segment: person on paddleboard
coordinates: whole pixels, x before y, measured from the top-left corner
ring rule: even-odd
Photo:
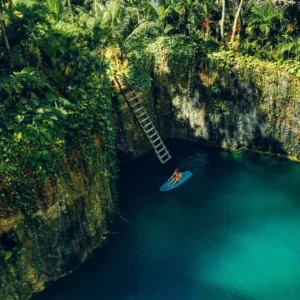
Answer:
[[[180,181],[182,176],[181,171],[180,173],[178,169],[175,169],[175,171],[171,177],[170,176],[169,180],[172,179],[172,180],[169,185],[169,187],[171,187],[175,185],[176,183]]]

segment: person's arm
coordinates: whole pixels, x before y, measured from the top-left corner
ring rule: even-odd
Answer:
[[[174,174],[169,178],[169,180],[175,177],[176,172],[172,173]]]

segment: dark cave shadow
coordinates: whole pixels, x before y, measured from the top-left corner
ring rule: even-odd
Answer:
[[[293,138],[288,126],[297,128],[297,125],[293,119],[285,119],[288,123],[286,127],[280,127],[286,113],[284,110],[288,100],[280,98],[273,100],[274,111],[271,116],[259,109],[259,95],[261,92],[255,81],[250,79],[245,83],[238,79],[236,75],[223,73],[219,74],[213,86],[205,86],[197,76],[193,79],[192,88],[190,95],[193,109],[203,108],[205,112],[204,119],[204,125],[208,132],[206,138],[200,136],[196,132],[198,128],[192,128],[188,117],[177,121],[177,108],[173,106],[171,99],[188,97],[190,96],[182,93],[183,89],[188,90],[188,87],[181,86],[181,83],[170,79],[166,76],[161,76],[153,85],[154,104],[156,108],[156,115],[164,116],[159,121],[159,126],[164,137],[168,138],[183,139],[196,142],[202,144],[220,147],[224,146],[236,150],[243,148],[266,153],[287,156],[291,154],[300,158],[300,150],[296,137]],[[281,135],[285,145],[275,137],[274,139],[275,132]],[[196,90],[202,97],[197,100],[193,99]],[[282,103],[282,108],[275,108],[275,102]],[[212,89],[216,87],[219,92],[218,95],[213,94]],[[169,85],[175,86],[175,91],[169,91]],[[216,102],[223,105],[223,107],[216,108]],[[289,154],[286,149],[288,146],[290,150]]]

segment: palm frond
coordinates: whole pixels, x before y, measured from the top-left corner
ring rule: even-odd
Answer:
[[[62,15],[64,10],[64,6],[62,0],[47,0],[48,7],[51,13],[55,16],[58,21]]]
[[[155,22],[145,22],[141,24],[131,32],[131,34],[126,38],[125,42],[129,42],[130,40],[139,36],[145,35],[147,32],[156,30],[157,32],[159,29],[159,25]]]

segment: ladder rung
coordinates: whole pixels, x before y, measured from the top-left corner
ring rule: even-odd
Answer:
[[[155,146],[156,149],[162,145],[163,145],[163,141],[161,141],[161,143]]]
[[[152,128],[147,130],[146,133],[147,134],[154,130],[155,129],[154,125]]]
[[[155,136],[159,134],[156,132],[150,136],[149,137],[150,140]],[[154,128],[154,127],[153,126],[153,128]]]
[[[146,112],[144,112],[140,115],[136,117],[139,118],[147,114]]]
[[[142,103],[138,102],[136,103],[132,105],[131,104],[131,108],[133,108],[139,105],[142,105],[140,104]]]
[[[159,155],[161,152],[166,151],[168,150],[164,147],[162,149],[158,151],[155,149],[156,153]]]
[[[149,117],[146,117],[146,118],[140,121],[140,123],[142,123],[149,119]]]
[[[136,93],[134,91],[130,91],[132,92],[129,92],[125,94],[126,98],[128,98],[132,96],[132,95]]]
[[[136,113],[144,109],[143,106],[139,108],[136,110],[133,111]]]
[[[163,140],[161,143],[155,146],[156,148],[157,150],[158,148],[159,147],[161,146],[165,147]]]
[[[152,125],[152,122],[147,123],[146,125],[142,125],[145,130],[148,126],[149,128],[149,125]]]
[[[124,86],[124,82],[123,84],[122,80],[116,79],[113,81],[113,84],[116,86],[120,86],[118,85],[123,86]]]
[[[152,143],[154,147],[157,147],[153,144],[156,142],[161,139],[160,136],[155,140],[150,142]]]
[[[168,155],[166,159],[165,157],[165,161],[171,158],[171,156],[169,152],[168,151]],[[162,156],[161,157],[162,159]]]
[[[157,147],[156,145],[155,147],[155,151],[158,152],[164,149],[166,149],[167,150],[164,144],[163,143]],[[163,146],[162,147],[162,148],[159,147]]]
[[[162,159],[162,158],[166,156],[166,155],[170,155],[169,154],[168,150],[164,155],[160,156],[161,161]]]
[[[131,102],[138,99],[138,96],[137,95],[132,98],[127,101],[130,102]]]
[[[170,160],[172,158],[170,154],[169,157],[168,156],[165,160],[161,160],[162,165],[163,164]]]
[[[115,89],[120,91],[125,89],[126,87],[127,86],[123,86],[119,87],[120,86],[114,86]]]
[[[126,82],[121,78],[116,78],[116,80],[115,81],[119,83],[121,85],[126,85]]]

